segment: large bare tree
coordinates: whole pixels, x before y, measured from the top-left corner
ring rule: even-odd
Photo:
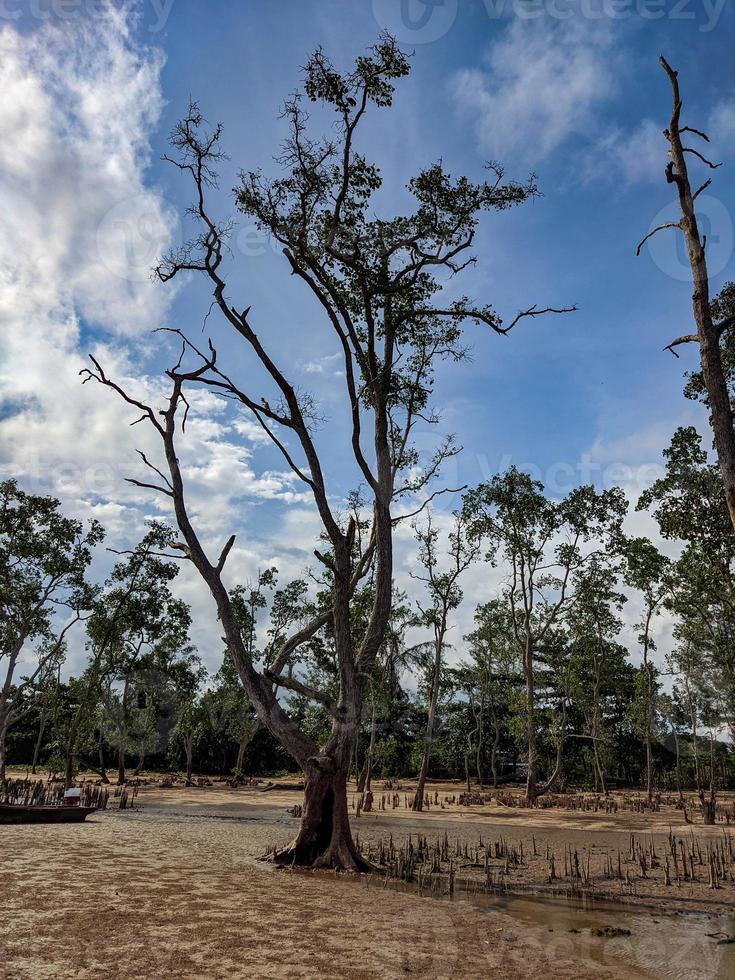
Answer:
[[[716,169],[721,164],[711,162],[700,150],[683,144],[683,135],[709,142],[709,137],[701,130],[680,124],[682,102],[677,74],[662,55],[659,62],[669,78],[672,94],[672,112],[668,127],[663,133],[670,146],[668,153],[670,159],[665,168],[666,181],[676,186],[681,215],[678,222],[667,222],[651,230],[637,246],[637,255],[647,240],[660,231],[667,229],[680,230],[684,237],[693,280],[692,309],[697,332],[677,337],[666,348],[675,354],[678,346],[688,343],[698,343],[702,374],[718,459],[731,521],[735,529],[735,429],[733,423],[733,411],[728,390],[726,371],[722,360],[721,341],[724,334],[735,326],[735,314],[731,312],[718,321],[713,317],[706,253],[706,236],[701,233],[697,219],[696,202],[699,195],[712,183],[709,177],[693,192],[688,171],[687,154],[710,169]]]
[[[391,106],[395,81],[409,72],[409,61],[390,36],[384,35],[345,75],[338,72],[320,48],[308,59],[302,91],[288,100],[283,111],[290,131],[278,159],[285,175],[269,181],[259,171],[243,173],[236,194],[239,211],[255,220],[280,246],[288,269],[315,302],[343,357],[345,405],[351,422],[350,451],[367,495],[370,526],[367,535],[358,535],[354,518],[336,509],[315,435],[316,405],[288,378],[287,359],[254,323],[264,318],[229,297],[225,267],[229,224],[219,222],[210,211],[209,194],[216,185],[222,128],[208,131],[195,104],[173,132],[173,162],[192,183],[195,198],[190,213],[198,227],[190,243],[167,257],[156,271],[164,283],[184,272],[198,273],[208,282],[221,317],[261,365],[266,393],[255,392],[256,378],[233,379],[211,340],[200,348],[178,331],[182,354],[167,374],[171,389],[161,410],[136,399],[106,375],[99,362],[86,374],[120,394],[161,437],[166,468],[155,467],[154,479],[134,481],[170,496],[185,550],[213,595],[229,653],[260,721],[290,753],[305,773],[305,800],[300,828],[294,840],[275,855],[277,861],[352,869],[366,866],[353,843],[348,818],[347,781],[366,688],[390,614],[393,568],[394,505],[399,504],[404,517],[413,516],[431,496],[428,485],[448,456],[458,452],[452,440],[442,441],[428,465],[420,468],[411,435],[417,422],[437,422],[430,405],[435,363],[462,360],[461,324],[468,319],[504,335],[522,318],[559,310],[526,309],[506,325],[490,306],[477,306],[462,298],[446,304],[436,300],[446,278],[460,273],[475,261],[470,252],[481,211],[502,211],[535,195],[535,183],[504,182],[502,170],[491,166],[491,180],[478,183],[452,178],[437,164],[423,171],[407,185],[416,203],[413,213],[388,219],[373,217],[373,199],[381,184],[380,172],[356,149],[357,130],[371,108]],[[217,557],[209,557],[190,512],[177,447],[188,409],[187,392],[195,387],[228,397],[249,410],[312,497],[329,546],[316,554],[330,582],[331,606],[287,638],[264,665],[249,658],[222,572],[235,538],[231,536]],[[338,673],[337,694],[310,686],[298,666],[298,650],[329,623]],[[284,691],[306,696],[327,709],[332,727],[324,744],[317,744],[289,712]],[[350,598],[368,570],[372,577],[373,603],[366,627],[355,630]],[[335,114],[329,138],[311,138],[305,99]]]

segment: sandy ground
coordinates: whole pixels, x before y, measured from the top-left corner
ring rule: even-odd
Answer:
[[[286,811],[301,794],[217,785],[202,789],[144,787],[138,799],[140,810],[101,812],[80,826],[0,826],[0,977],[15,980],[55,978],[426,977],[532,977],[575,978],[680,977],[695,980],[735,976],[735,946],[720,945],[707,933],[735,933],[731,891],[699,906],[707,915],[670,915],[675,904],[662,902],[659,913],[640,910],[580,910],[577,905],[528,897],[437,898],[404,891],[371,879],[278,870],[258,859],[270,844],[286,842],[298,824]],[[494,806],[414,815],[399,809],[363,816],[354,822],[362,841],[419,832],[428,836],[445,831],[468,840],[502,834],[509,838],[568,839],[577,834],[579,845],[609,846],[609,839],[627,838],[630,822],[666,837],[669,814],[613,816],[507,810]],[[597,938],[590,929],[610,925],[631,929],[630,937]]]

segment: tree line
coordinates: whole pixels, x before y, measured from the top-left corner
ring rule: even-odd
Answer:
[[[419,777],[413,807],[422,810],[427,778],[463,779],[468,790],[524,780],[528,803],[551,789],[640,787],[651,801],[656,793],[696,790],[708,809],[717,789],[735,785],[735,664],[733,657],[732,533],[718,469],[709,463],[694,429],[680,429],[666,453],[666,474],[642,495],[638,507],[652,509],[663,535],[680,543],[679,558],[668,559],[647,538],[625,536],[622,525],[628,507],[622,491],[578,487],[561,500],[549,498],[538,480],[513,468],[465,494],[462,507],[451,516],[429,512],[414,520],[413,598],[393,589],[390,616],[366,690],[349,770],[365,800],[374,778]],[[209,677],[190,639],[191,610],[173,591],[180,565],[171,528],[153,523],[137,546],[117,560],[105,582],[95,585],[88,574],[94,550],[104,546],[104,530],[63,516],[57,499],[24,493],[13,480],[0,485],[4,631],[0,662],[0,773],[9,761],[63,773],[69,785],[79,767],[96,772],[104,783],[112,767],[120,784],[147,765],[186,773],[220,773],[236,780],[255,773],[293,770],[293,761],[261,724],[226,651],[215,675]],[[315,583],[302,577],[280,586],[277,568],[268,568],[251,584],[233,587],[230,596],[249,661],[270,670],[286,636],[328,610],[332,592],[328,571]],[[333,626],[328,616],[287,669],[293,684],[278,695],[315,742],[326,739],[330,724],[329,701],[338,691],[339,670]],[[489,574],[504,581],[494,596],[474,609],[472,631],[455,637],[464,579]],[[365,629],[374,600],[374,580],[370,572],[350,601],[354,629]],[[68,678],[63,667],[70,645],[84,639],[85,669]],[[665,657],[655,656],[662,614],[673,620],[673,647]],[[622,626],[627,601],[640,613],[632,632]],[[358,540],[369,524],[353,499]]]

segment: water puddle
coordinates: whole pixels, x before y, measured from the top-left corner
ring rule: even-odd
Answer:
[[[542,894],[477,894],[458,890],[453,897],[424,893],[426,900],[466,902],[488,913],[498,911],[510,916],[519,925],[538,935],[540,931],[546,934],[543,944],[547,951],[555,950],[594,977],[596,969],[612,969],[619,977],[675,978],[679,980],[735,980],[735,945],[718,941],[735,935],[735,915],[724,915],[655,911],[583,897],[553,897]],[[368,885],[418,894],[415,886],[396,881],[387,882],[377,877],[369,879]]]

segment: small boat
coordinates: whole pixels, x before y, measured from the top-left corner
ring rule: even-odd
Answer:
[[[95,807],[59,805],[26,805],[0,804],[0,824],[55,823],[76,823],[83,822],[89,814],[93,813],[99,808]]]

